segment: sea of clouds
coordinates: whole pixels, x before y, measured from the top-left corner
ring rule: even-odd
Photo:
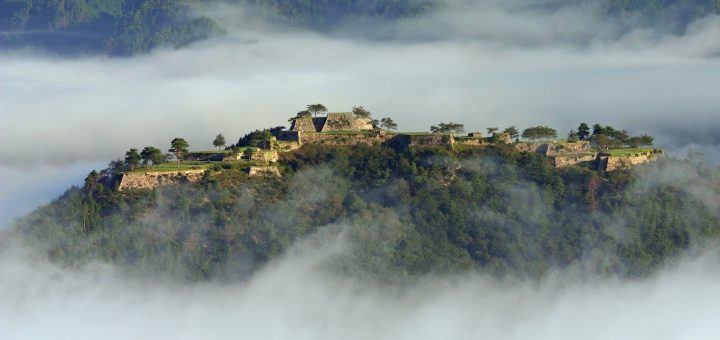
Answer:
[[[40,339],[214,339],[260,338],[265,339],[640,339],[714,339],[720,330],[716,320],[720,295],[720,274],[717,255],[708,255],[680,263],[646,279],[630,281],[609,277],[575,280],[558,273],[537,281],[504,281],[475,274],[447,277],[427,277],[407,286],[382,287],[336,275],[327,270],[326,262],[344,251],[342,238],[326,238],[323,246],[300,244],[247,281],[187,284],[151,279],[130,279],[114,268],[100,264],[71,269],[60,267],[38,258],[36,253],[14,247],[4,247],[0,254],[0,338],[13,340]]]
[[[690,149],[703,151],[712,163],[720,159],[717,81],[720,77],[720,18],[711,15],[690,24],[682,33],[603,16],[595,5],[518,1],[453,1],[436,13],[389,23],[350,21],[332,34],[292,29],[265,22],[243,7],[207,8],[227,29],[227,34],[179,50],[161,49],[128,59],[91,56],[68,59],[33,50],[1,51],[0,59],[0,228],[63,192],[70,185],[78,185],[91,169],[99,169],[132,147],[156,146],[166,150],[172,137],[185,137],[193,149],[209,149],[214,135],[224,133],[230,143],[253,129],[287,124],[287,119],[309,103],[322,102],[332,111],[344,111],[361,104],[379,117],[392,116],[404,131],[422,131],[441,121],[463,122],[469,132],[490,127],[549,125],[564,133],[585,120],[656,135],[656,144],[681,157]],[[29,251],[7,246],[7,239],[0,247],[0,339],[227,339],[234,338],[299,339],[478,339],[712,339],[719,331],[716,321],[720,275],[715,254],[683,261],[649,278],[633,281],[605,278],[566,281],[560,273],[535,282],[503,282],[483,276],[429,277],[403,290],[386,290],[329,274],[321,266],[325,258],[342,249],[342,241],[329,242],[328,249],[309,251],[301,245],[244,283],[185,284],[129,279],[115,269],[102,264],[72,269],[56,267]]]

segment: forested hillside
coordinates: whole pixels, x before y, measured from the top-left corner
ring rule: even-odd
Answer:
[[[0,48],[13,48],[23,46],[41,47],[52,51],[71,54],[100,53],[111,55],[129,55],[148,51],[159,46],[172,46],[179,47],[217,34],[223,30],[215,21],[194,11],[199,5],[221,2],[220,0],[0,0]],[[393,20],[398,18],[429,13],[448,5],[442,0],[320,0],[231,0],[226,2],[247,6],[270,19],[302,27],[326,31],[350,17],[371,17],[381,20]],[[638,15],[658,24],[675,26],[675,22],[665,21],[671,18],[685,24],[699,17],[720,12],[720,3],[716,0],[606,0],[607,15]]]
[[[211,18],[199,16],[193,11],[198,5],[221,2],[216,0],[48,0],[42,1],[20,0],[1,0],[0,5],[0,47],[37,46],[60,52],[71,53],[99,52],[114,55],[129,55],[146,51],[159,46],[180,46],[215,35],[222,30]],[[418,13],[426,8],[426,4],[408,0],[386,0],[364,1],[354,0],[298,1],[279,0],[265,1],[228,1],[250,6],[267,15],[280,18],[294,24],[321,29],[349,15],[366,16],[377,16],[391,18]]]
[[[639,14],[654,17],[675,17],[686,22],[696,18],[710,14],[715,14],[720,13],[720,1],[714,0],[609,0],[609,4],[608,8],[610,13],[626,13],[639,12]]]
[[[357,145],[352,147],[308,145],[283,156],[279,163],[283,177],[251,177],[228,163],[209,171],[202,183],[177,185],[149,191],[117,191],[114,181],[89,177],[84,188],[72,188],[61,197],[20,221],[15,230],[55,261],[69,265],[101,260],[141,273],[162,273],[191,280],[245,277],[278,256],[301,239],[320,231],[346,238],[346,252],[328,264],[331,269],[391,283],[429,273],[483,272],[503,276],[540,277],[556,270],[571,270],[583,275],[645,276],[677,256],[720,235],[720,216],[712,204],[702,198],[718,194],[720,175],[698,162],[665,160],[630,171],[603,173],[575,167],[556,169],[544,157],[533,153],[521,153],[507,145],[452,151],[438,146],[402,151],[380,146]]]
[[[0,47],[30,46],[41,47],[57,52],[73,54],[92,53],[103,53],[113,55],[128,55],[148,51],[154,47],[166,45],[179,47],[194,41],[207,38],[220,30],[213,21],[206,17],[196,17],[191,14],[192,6],[200,2],[192,0],[75,0],[71,1],[59,0],[33,1],[3,0],[0,4]]]

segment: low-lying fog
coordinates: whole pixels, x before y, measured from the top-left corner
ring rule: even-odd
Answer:
[[[427,278],[407,288],[384,289],[338,277],[324,269],[324,264],[342,248],[340,240],[330,240],[324,248],[299,247],[245,283],[211,283],[191,285],[161,283],[150,280],[141,282],[124,278],[111,268],[100,265],[76,270],[62,269],[35,259],[30,255],[5,249],[0,255],[0,338],[17,340],[34,339],[110,340],[119,339],[418,339],[715,339],[720,330],[716,315],[720,304],[720,275],[716,255],[689,261],[642,281],[622,281],[610,278],[576,281],[561,274],[535,282],[503,282],[476,275],[447,278]]]

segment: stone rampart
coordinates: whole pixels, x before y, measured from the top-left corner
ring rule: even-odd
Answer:
[[[279,158],[278,152],[275,150],[259,150],[251,154],[250,161],[269,162],[277,162]]]
[[[607,171],[611,171],[633,167],[633,166],[650,162],[656,161],[660,154],[654,153],[643,153],[639,154],[624,156],[601,156],[600,169]]]
[[[346,112],[344,113],[329,113],[321,130],[322,132],[335,131],[351,131],[372,130],[373,127],[369,118],[357,118],[350,112]]]
[[[553,164],[556,168],[561,168],[571,166],[581,166],[586,165],[588,166],[597,159],[597,154],[567,154],[563,155],[559,155],[551,157]]]
[[[299,132],[300,131],[315,132],[316,128],[311,117],[306,117],[302,118],[298,118],[294,119],[290,130],[293,131]]]
[[[122,175],[118,189],[120,191],[128,189],[153,189],[162,186],[185,183],[196,183],[201,181],[206,170],[202,169],[195,170],[176,171],[160,172],[136,172],[126,173]]]
[[[280,177],[281,175],[277,167],[273,166],[262,167],[258,167],[252,166],[254,167],[249,167],[247,170],[248,175],[252,177],[253,176],[275,176]]]
[[[393,136],[387,134],[367,132],[360,132],[354,133],[350,132],[348,133],[300,133],[300,145],[310,144],[331,145],[347,145],[364,144],[371,145],[385,142]]]
[[[575,142],[556,143],[550,142],[514,143],[514,147],[521,152],[530,152],[539,153],[548,156],[553,156],[565,154],[573,154],[591,152],[592,148],[588,141],[577,141]]]
[[[443,146],[452,148],[455,142],[455,138],[450,134],[429,133],[425,134],[398,134],[389,139],[385,144],[391,147],[398,149],[404,149],[416,147],[433,146]]]

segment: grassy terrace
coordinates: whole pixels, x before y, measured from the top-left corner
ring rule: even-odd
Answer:
[[[221,163],[219,162],[180,162],[179,164],[176,162],[170,162],[148,167],[141,166],[134,169],[131,173],[159,172],[166,172],[181,171],[192,170],[207,169],[211,167],[215,163]]]
[[[154,166],[148,168],[141,166],[132,171],[128,171],[131,173],[162,172],[169,172],[193,170],[205,170],[210,169],[216,166],[222,167],[224,169],[229,169],[250,166],[265,166],[269,164],[262,162],[253,162],[245,160],[235,161],[214,162],[204,161],[186,161],[178,163],[176,162],[170,162]]]
[[[556,157],[569,158],[578,158],[583,157],[594,156],[597,154],[593,152],[580,152],[578,153],[564,153],[556,156]]]
[[[359,131],[349,130],[342,130],[340,131],[330,131],[315,133],[319,134],[332,135],[376,135],[377,133],[373,131],[363,130]]]
[[[645,154],[651,154],[655,152],[655,149],[649,148],[624,148],[620,149],[612,149],[604,150],[603,153],[604,155],[615,156],[627,156]]]
[[[540,143],[559,144],[563,144],[576,143],[576,141],[569,141],[566,139],[560,139],[558,140],[539,140],[535,141],[521,140],[517,143],[532,144]]]
[[[231,150],[209,150],[207,151],[194,151],[189,153],[192,154],[197,154],[202,155],[211,154],[209,155],[216,154],[230,154],[234,152]]]
[[[398,132],[397,135],[408,135],[412,136],[419,135],[449,135],[452,133],[446,132],[436,132],[438,133],[430,132]]]

